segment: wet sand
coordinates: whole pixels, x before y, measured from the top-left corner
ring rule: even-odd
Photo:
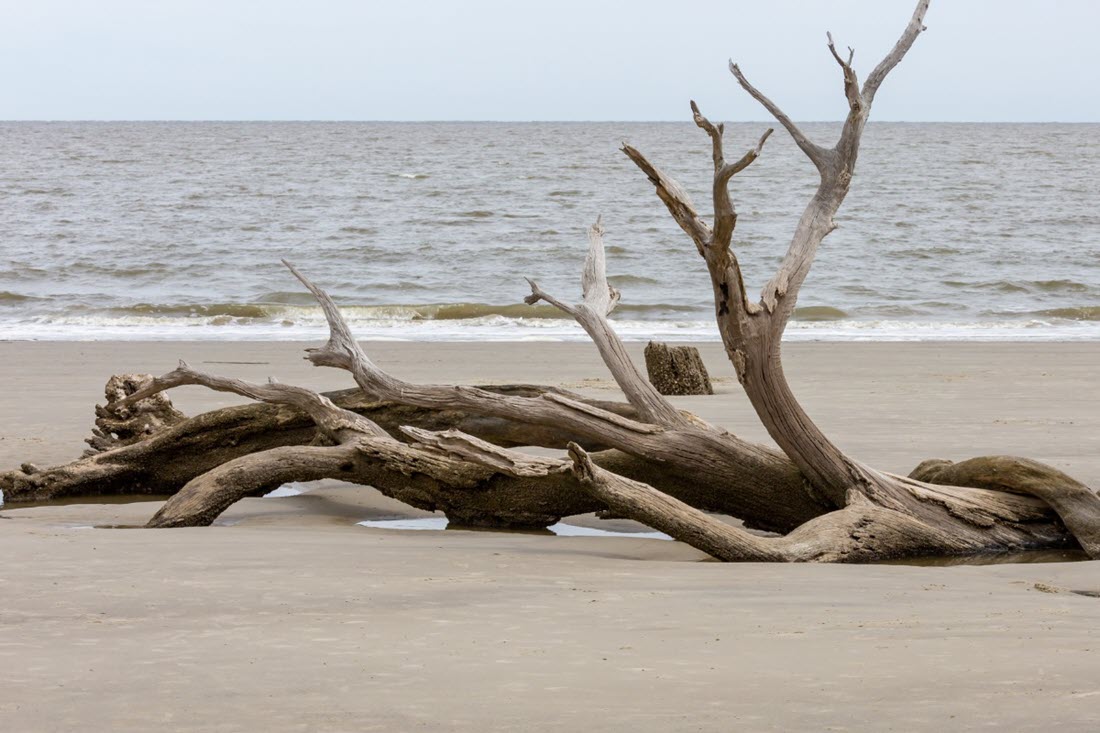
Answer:
[[[1094,730],[1100,721],[1100,598],[1073,592],[1100,592],[1100,564],[1093,562],[956,567],[720,565],[677,543],[650,539],[466,532],[404,532],[355,526],[359,520],[424,515],[369,491],[330,483],[302,496],[241,501],[214,527],[178,530],[92,529],[95,525],[141,524],[156,504],[75,505],[0,510],[0,719],[10,731],[94,730],[297,731],[330,730],[867,730]],[[786,350],[791,381],[812,415],[850,452],[885,469],[906,472],[923,458],[1018,452],[1046,461],[1100,486],[1100,344],[794,344]],[[0,467],[68,460],[78,455],[106,376],[119,371],[167,372],[181,355],[197,367],[251,379],[269,376],[328,390],[350,384],[343,372],[315,369],[300,359],[301,343],[206,343],[0,343]],[[413,380],[445,382],[548,382],[606,396],[616,395],[590,347],[582,344],[378,344],[368,347],[382,365]],[[702,349],[720,395],[681,400],[689,408],[750,438],[765,440],[717,347]],[[178,407],[192,413],[236,400],[187,387],[172,394]]]

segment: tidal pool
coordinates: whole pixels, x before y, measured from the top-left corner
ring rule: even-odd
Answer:
[[[653,531],[635,531],[631,532],[615,531],[586,527],[559,522],[546,528],[554,534],[560,536],[589,536],[656,539],[672,541],[671,537],[664,533]],[[382,529],[434,531],[447,530],[449,522],[446,517],[425,517],[427,518],[406,519],[370,520],[358,522],[359,526]],[[475,530],[477,528],[459,528]]]

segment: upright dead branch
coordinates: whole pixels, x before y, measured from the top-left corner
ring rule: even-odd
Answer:
[[[788,532],[830,511],[804,483],[794,492],[786,481],[776,482],[776,471],[781,470],[770,451],[709,427],[668,428],[624,419],[552,394],[537,398],[504,399],[465,387],[437,387],[408,384],[378,370],[354,340],[338,338],[347,328],[338,309],[319,286],[309,283],[310,290],[327,300],[326,314],[335,323],[329,343],[324,349],[309,351],[309,358],[320,365],[339,364],[353,368],[356,381],[373,394],[419,406],[449,407],[519,420],[532,420],[585,434],[599,432],[606,444],[677,470],[737,505],[727,513],[743,518],[751,526]],[[888,511],[900,515],[886,522],[886,527],[906,530],[858,533],[858,546],[845,539],[843,548],[821,545],[807,555],[792,551],[788,559],[845,559],[856,561],[934,551],[943,553],[1043,546],[1066,540],[1045,503],[997,492],[933,486],[895,477],[891,478],[910,501],[891,505],[880,496],[854,498],[863,508],[814,527],[828,528],[828,537],[841,537],[849,517],[858,515],[861,526]],[[467,449],[449,452],[475,464],[501,470],[516,462],[512,457],[504,462],[484,445],[474,446],[464,437],[451,436],[450,444],[463,443]],[[678,500],[698,509],[714,509],[714,496],[687,491]],[[625,504],[612,508],[645,521],[647,515]],[[324,354],[333,344],[356,353]],[[883,538],[906,539],[907,544],[889,545]],[[691,543],[699,541],[693,532],[678,538]],[[399,391],[384,392],[395,384],[403,385]],[[731,549],[730,557],[742,551]],[[774,520],[783,515],[782,525]]]
[[[724,163],[723,126],[712,124],[692,101],[692,112],[697,125],[711,137],[715,167],[713,232],[702,221],[685,228],[707,263],[713,286],[717,320],[721,337],[739,378],[768,432],[818,492],[836,507],[846,506],[852,489],[864,494],[881,494],[878,500],[897,509],[899,501],[881,489],[879,475],[849,459],[820,431],[798,403],[784,376],[780,354],[780,341],[821,240],[836,227],[833,218],[846,196],[858,154],[860,137],[874,96],[861,93],[852,63],[853,50],[845,61],[837,52],[830,33],[828,48],[842,69],[849,110],[839,141],[830,149],[811,141],[780,107],[751,84],[736,63],[729,68],[741,86],[773,115],[817,168],[820,175],[819,188],[804,211],[782,263],[763,290],[759,305],[748,300],[741,269],[731,244],[737,217],[727,188],[733,174],[756,159],[767,136],[734,167]],[[686,197],[678,185],[650,164],[642,154],[628,146],[623,150],[649,177],[674,218],[683,226]],[[875,91],[889,69],[896,65],[921,31],[927,2],[921,2],[893,52],[877,69]],[[699,220],[692,208],[690,222]]]
[[[822,433],[798,403],[784,376],[780,351],[781,338],[821,242],[836,227],[834,217],[847,194],[856,165],[862,133],[875,95],[885,77],[901,60],[922,31],[928,1],[922,0],[891,53],[875,69],[861,91],[853,64],[854,49],[844,58],[837,51],[831,34],[827,35],[829,51],[841,68],[849,110],[838,141],[830,149],[812,141],[779,106],[750,83],[738,65],[731,62],[730,69],[739,84],[781,124],[820,173],[819,187],[801,216],[785,257],[763,290],[758,305],[747,298],[741,269],[731,245],[737,217],[727,188],[734,172],[755,160],[766,137],[735,166],[725,164],[723,146],[724,126],[712,124],[692,101],[694,122],[711,137],[715,170],[713,228],[700,219],[683,189],[632,147],[624,145],[624,152],[646,174],[675,220],[693,240],[707,264],[713,286],[717,321],[724,345],[753,406],[773,439],[798,467],[817,494],[839,509],[863,501],[916,520],[928,527],[953,527],[952,536],[961,539],[981,533],[974,528],[1011,520],[1004,513],[990,522],[984,498],[923,486],[877,472],[849,458]],[[1095,493],[1066,490],[1057,492],[1058,501],[1047,501],[1056,510],[1066,507],[1070,495],[1076,512],[1096,499]],[[966,507],[968,498],[981,506]]]
[[[607,282],[605,252],[602,237],[604,231],[599,220],[589,230],[589,247],[582,275],[582,302],[574,305],[568,304],[543,291],[534,280],[528,278],[532,293],[524,301],[530,305],[542,300],[573,317],[592,339],[605,363],[628,400],[638,411],[641,418],[648,422],[667,427],[684,427],[692,423],[655,389],[630,358],[622,341],[608,322],[607,317],[619,302],[621,294]]]

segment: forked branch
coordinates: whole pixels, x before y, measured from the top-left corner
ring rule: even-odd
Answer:
[[[854,49],[848,48],[849,54],[847,60],[843,59],[837,51],[831,33],[827,33],[827,45],[832,55],[840,66],[843,72],[845,94],[851,110],[857,112],[862,108],[863,104],[862,96],[859,88],[857,76],[851,63],[854,57]]]
[[[712,142],[712,155],[714,163],[714,178],[712,189],[714,212],[713,235],[707,247],[729,248],[736,223],[736,211],[729,194],[728,185],[732,177],[747,167],[758,158],[766,141],[773,131],[770,127],[762,136],[756,146],[748,151],[738,160],[731,164],[726,164],[724,150],[724,124],[712,124],[701,112],[694,99],[690,103],[695,123],[708,134]]]
[[[780,107],[749,82],[737,64],[730,60],[729,69],[743,89],[755,99],[787,130],[796,144],[815,165],[821,171],[830,164],[832,157],[831,151],[813,142],[791,119]]]
[[[691,101],[694,122],[711,137],[714,172],[712,191],[714,215],[713,229],[701,221],[679,185],[650,162],[640,151],[625,145],[623,151],[647,176],[654,185],[659,198],[665,203],[670,213],[695,242],[697,250],[707,263],[712,276],[719,327],[730,329],[738,341],[747,327],[747,318],[760,312],[761,308],[748,298],[738,260],[730,245],[738,216],[728,189],[731,178],[758,158],[766,141],[773,131],[770,127],[755,145],[734,163],[726,163],[724,149],[724,125],[714,124],[702,114],[697,104]]]
[[[881,62],[874,68],[865,81],[862,92],[867,104],[871,104],[879,88],[886,77],[901,61],[912,46],[919,34],[925,30],[924,17],[928,9],[930,0],[920,0],[917,5],[907,26],[893,48]]]
[[[694,242],[700,255],[704,255],[705,249],[710,243],[712,236],[712,229],[698,214],[690,198],[682,186],[651,163],[642,153],[632,146],[624,143],[621,149],[642,171],[655,187],[657,195],[665,204],[673,218]]]
[[[581,402],[559,394],[545,393],[537,397],[523,397],[491,392],[474,387],[439,385],[421,385],[403,381],[382,370],[372,362],[353,337],[342,315],[328,294],[288,263],[284,263],[320,302],[330,328],[330,339],[323,348],[307,350],[307,358],[316,365],[341,368],[349,371],[358,385],[370,395],[419,407],[444,410],[465,409],[482,414],[531,424],[556,425],[588,439],[602,440],[610,438],[605,444],[630,451],[626,446],[635,446],[636,437],[663,431],[660,425],[630,419],[603,409],[588,402]]]
[[[683,414],[655,389],[634,363],[621,340],[606,318],[619,302],[620,292],[609,284],[606,273],[606,259],[602,236],[604,231],[599,220],[588,230],[589,246],[582,276],[582,302],[575,305],[568,304],[542,290],[534,280],[527,278],[533,292],[524,301],[530,305],[543,300],[573,317],[586,332],[596,346],[603,360],[630,403],[637,409],[641,418],[654,424],[672,427],[688,425],[689,421]]]
[[[811,143],[780,108],[749,83],[738,67],[731,63],[731,70],[741,86],[785,126],[799,146],[816,165],[821,176],[819,188],[803,213],[782,264],[763,289],[761,299],[773,322],[770,337],[779,339],[796,305],[799,290],[808,274],[820,242],[837,227],[833,218],[846,197],[855,168],[863,130],[875,93],[888,73],[899,63],[924,27],[923,20],[929,0],[920,0],[908,25],[892,51],[873,71],[861,91],[852,62],[855,53],[850,48],[847,60],[837,51],[831,35],[827,34],[829,51],[843,70],[845,94],[849,104],[849,111],[839,139],[834,147],[827,149]]]

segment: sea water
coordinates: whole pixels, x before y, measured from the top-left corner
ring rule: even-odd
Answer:
[[[585,338],[578,327],[548,306],[523,306],[527,275],[561,298],[577,299],[587,226],[602,214],[611,282],[624,293],[615,326],[626,339],[717,340],[708,275],[691,242],[672,221],[645,178],[617,148],[626,139],[689,189],[701,214],[709,217],[710,142],[692,123],[49,123],[19,122],[0,125],[0,339],[314,339],[325,333],[323,318],[309,295],[278,262],[286,257],[334,295],[359,337],[381,339],[575,340]],[[790,339],[909,340],[1071,340],[1100,338],[1100,125],[870,123],[850,194],[822,247],[787,334]],[[739,217],[734,243],[751,291],[757,291],[775,269],[817,181],[814,169],[780,130],[769,141],[761,158],[732,181]],[[730,155],[755,143],[765,123],[736,123],[726,128]],[[816,140],[830,142],[839,125],[813,122],[804,128]]]

